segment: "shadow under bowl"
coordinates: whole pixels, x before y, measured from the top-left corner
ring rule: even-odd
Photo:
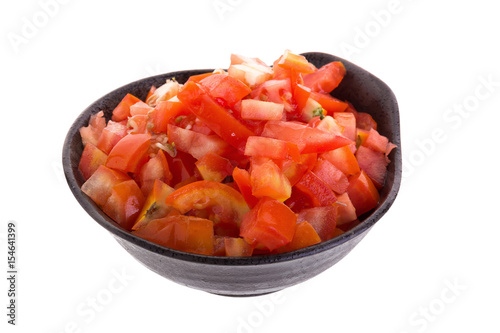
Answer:
[[[378,124],[378,131],[398,147],[391,152],[385,185],[381,191],[377,207],[359,218],[360,223],[340,236],[312,246],[291,252],[257,257],[241,257],[236,258],[199,255],[175,250],[161,246],[136,236],[113,221],[87,196],[80,189],[84,180],[78,169],[79,162],[83,149],[79,128],[87,125],[91,115],[103,110],[108,121],[111,117],[112,111],[126,94],[130,93],[144,100],[151,86],[160,86],[168,79],[175,77],[178,82],[184,83],[190,76],[213,71],[210,69],[178,71],[150,77],[130,83],[107,94],[93,103],[80,114],[69,130],[63,148],[63,164],[65,176],[72,193],[83,208],[93,219],[112,234],[121,246],[146,267],[166,278],[182,285],[212,293],[229,296],[250,296],[274,292],[307,280],[328,269],[348,254],[362,239],[373,226],[388,210],[396,198],[400,186],[402,170],[399,113],[396,99],[390,88],[378,78],[361,68],[341,58],[323,53],[311,52],[303,54],[311,63],[318,67],[333,61],[342,61],[347,71],[343,81],[332,93],[334,97],[351,102],[358,111],[370,113]]]

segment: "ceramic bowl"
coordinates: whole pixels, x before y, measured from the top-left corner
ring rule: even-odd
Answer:
[[[151,85],[159,86],[169,78],[175,77],[178,82],[183,83],[192,75],[204,73],[212,69],[178,71],[150,77],[130,83],[107,94],[93,103],[79,115],[69,130],[63,148],[63,163],[66,179],[73,194],[88,215],[110,233],[126,251],[148,268],[166,278],[185,286],[216,294],[232,296],[250,296],[274,292],[302,282],[311,278],[331,267],[349,253],[393,204],[399,189],[402,169],[399,114],[396,98],[390,88],[382,81],[365,70],[345,60],[329,54],[312,52],[303,54],[310,62],[319,67],[332,61],[342,61],[346,68],[347,73],[340,85],[334,90],[333,95],[342,100],[349,100],[358,111],[370,113],[377,122],[379,132],[399,147],[391,152],[385,186],[381,191],[380,201],[374,210],[360,217],[360,223],[339,237],[302,249],[286,253],[256,257],[244,257],[238,258],[207,256],[182,252],[161,246],[138,237],[123,228],[108,217],[79,189],[84,181],[78,170],[78,164],[83,148],[79,128],[87,125],[91,115],[104,110],[106,118],[110,119],[112,111],[126,93],[130,93],[144,100]]]

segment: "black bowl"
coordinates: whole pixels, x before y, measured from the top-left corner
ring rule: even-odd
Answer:
[[[192,75],[204,73],[212,70],[189,70],[163,74],[133,82],[115,90],[97,100],[80,114],[69,130],[63,148],[63,163],[65,175],[72,192],[85,211],[98,223],[110,232],[121,245],[140,262],[153,271],[179,284],[217,294],[232,296],[249,296],[274,292],[307,280],[329,268],[345,256],[356,246],[372,227],[388,210],[394,201],[400,186],[402,168],[399,114],[396,98],[390,88],[381,80],[359,67],[345,60],[329,54],[312,52],[303,54],[310,62],[319,67],[332,61],[342,61],[346,68],[347,73],[340,85],[334,91],[333,95],[342,100],[349,100],[357,110],[370,113],[377,122],[379,132],[399,147],[389,154],[392,161],[389,165],[385,186],[381,191],[380,201],[375,209],[359,218],[360,223],[339,237],[305,248],[287,253],[256,257],[244,257],[238,258],[207,256],[182,252],[161,246],[136,236],[123,228],[112,220],[79,189],[84,181],[78,169],[78,164],[83,148],[79,128],[87,125],[91,114],[104,110],[105,116],[109,121],[113,109],[128,92],[144,100],[151,85],[159,86],[169,78],[175,77],[178,82],[183,83]]]

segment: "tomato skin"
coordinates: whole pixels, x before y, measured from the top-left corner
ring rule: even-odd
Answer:
[[[357,140],[356,139],[356,120],[355,115],[349,112],[338,112],[333,115],[334,118],[340,126],[344,127],[344,130],[343,135],[353,141]]]
[[[310,97],[315,100],[326,110],[329,115],[332,115],[337,112],[344,112],[348,108],[348,104],[337,99],[328,94],[325,94],[317,92],[311,92]]]
[[[316,207],[323,206],[327,206],[331,205],[335,203],[337,199],[335,195],[328,185],[322,180],[315,175],[312,171],[307,171],[304,175],[295,186],[296,189],[302,192],[310,197],[315,208]]]
[[[136,172],[138,167],[143,160],[150,145],[151,136],[148,134],[129,134],[120,140],[113,148],[109,154],[106,164],[107,167],[126,172]]]
[[[341,226],[345,224],[353,221],[357,218],[356,211],[349,197],[348,193],[344,193],[337,196],[337,200],[340,204],[338,206],[337,226]]]
[[[133,232],[135,235],[151,241],[163,246],[181,251],[205,255],[213,255],[214,251],[214,243],[213,222],[206,219],[189,216],[177,215],[151,221],[143,227]]]
[[[248,137],[255,134],[242,124],[225,109],[212,99],[204,90],[201,86],[193,82],[188,82],[178,94],[178,99],[193,113],[218,135],[228,143],[239,150],[244,150],[244,146]]]
[[[344,65],[341,62],[337,61],[336,62],[332,62],[321,67],[316,72],[304,75],[304,85],[310,88],[315,92],[325,93],[329,93],[333,90],[339,85],[343,78],[346,72]]]
[[[327,160],[320,158],[313,169],[313,173],[326,183],[334,192],[340,194],[345,192],[349,184],[348,178],[343,172],[338,169],[331,163]]]
[[[213,74],[202,79],[199,83],[209,92],[210,96],[216,100],[222,100],[226,106],[231,107],[251,92],[251,89],[241,81],[226,74]]]
[[[162,133],[167,132],[168,124],[174,124],[177,117],[184,115],[188,115],[192,113],[181,103],[173,101],[162,101],[156,105],[154,109],[148,114],[149,119],[153,125],[152,130],[155,133]]]
[[[356,210],[356,213],[358,217],[376,207],[377,204],[380,198],[379,193],[373,183],[365,172],[362,169],[359,173],[353,176],[349,180],[350,183],[347,192],[352,203]]]
[[[145,199],[141,190],[135,181],[131,179],[117,184],[111,189],[111,194],[103,207],[103,211],[116,222],[126,229],[131,230],[144,204]]]
[[[244,198],[238,191],[227,185],[215,181],[197,181],[181,187],[167,197],[165,203],[175,208],[183,215],[192,209],[212,209],[214,214],[217,215],[222,222],[233,223],[239,226],[243,215],[250,210]]]
[[[113,111],[112,120],[116,122],[119,122],[127,119],[130,115],[130,107],[136,103],[141,101],[140,99],[131,94],[127,94],[116,107]]]
[[[363,145],[375,151],[386,153],[389,142],[388,138],[384,136],[379,134],[375,129],[371,128],[368,133],[368,135]]]
[[[240,232],[240,236],[244,238],[248,243],[261,248],[267,249],[271,251],[287,244],[293,239],[297,217],[287,206],[279,201],[264,196],[259,202],[244,218],[241,223]]]
[[[92,174],[97,170],[100,165],[104,165],[107,159],[107,155],[102,151],[89,142],[85,146],[80,160],[78,168],[82,174],[85,180],[89,179]]]
[[[98,168],[86,182],[82,185],[81,190],[87,195],[100,207],[104,206],[104,205],[111,194],[112,188],[116,185],[121,182],[126,181],[131,179],[127,174],[120,171],[111,169],[101,164]]]

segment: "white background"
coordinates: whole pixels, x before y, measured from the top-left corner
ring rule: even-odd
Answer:
[[[1,195],[1,237],[0,330],[11,332],[387,332],[499,332],[500,301],[498,189],[498,127],[500,123],[500,52],[498,47],[499,17],[490,0],[451,2],[423,0],[329,1],[280,1],[246,0],[167,1],[27,0],[3,2],[0,9],[1,35]],[[226,298],[183,287],[154,274],[130,257],[107,232],[87,216],[68,189],[61,169],[61,151],[66,132],[79,113],[96,99],[119,86],[150,75],[185,69],[227,67],[231,52],[255,56],[271,64],[287,48],[296,53],[318,51],[335,54],[356,63],[387,82],[399,100],[405,170],[404,181],[395,204],[355,250],[334,267],[303,284],[272,295],[250,298]],[[6,233],[9,220],[18,223],[18,326],[7,325]]]

